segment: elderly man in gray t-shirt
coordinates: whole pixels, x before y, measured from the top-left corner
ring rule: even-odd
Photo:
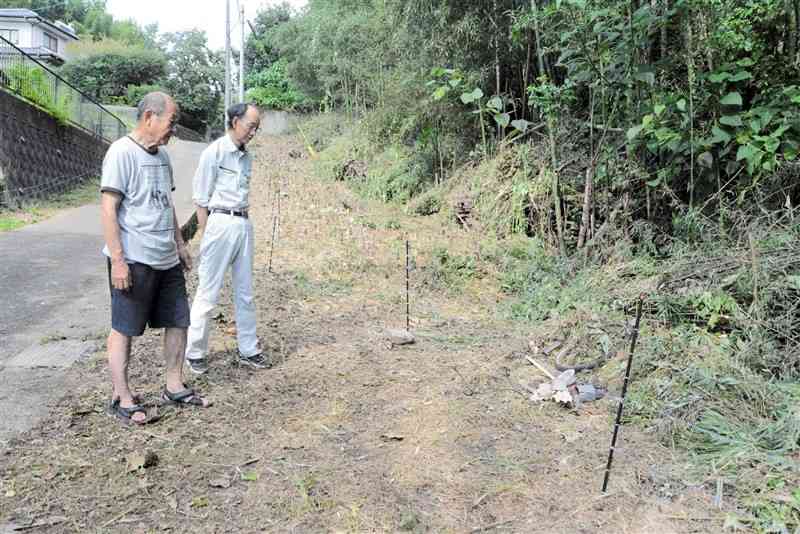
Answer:
[[[147,324],[152,328],[164,328],[164,354],[166,362],[166,383],[162,393],[163,402],[179,405],[209,406],[209,402],[183,384],[182,367],[190,316],[183,269],[191,269],[191,258],[184,244],[172,201],[172,192],[175,188],[172,168],[168,155],[160,146],[166,145],[174,132],[179,110],[172,98],[165,94],[156,92],[145,95],[138,107],[138,124],[132,132],[111,145],[104,159],[101,184],[102,198],[102,226],[106,245],[103,252],[107,257],[112,309],[112,328],[108,340],[108,354],[113,390],[108,412],[127,423],[143,424],[150,420],[147,411],[140,403],[140,397],[131,392],[128,382],[128,368],[133,337],[142,335]]]

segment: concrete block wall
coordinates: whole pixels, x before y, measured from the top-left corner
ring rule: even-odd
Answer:
[[[42,199],[68,190],[86,180],[100,175],[103,158],[109,143],[83,130],[72,126],[60,124],[51,115],[0,89],[0,203],[12,207],[27,200]]]

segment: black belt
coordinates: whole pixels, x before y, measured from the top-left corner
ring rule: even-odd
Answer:
[[[209,213],[222,213],[230,215],[239,217],[248,218],[248,211],[239,211],[226,209],[216,208],[211,208]]]

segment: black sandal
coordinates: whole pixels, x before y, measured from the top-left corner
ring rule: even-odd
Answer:
[[[108,414],[117,418],[126,424],[144,425],[158,420],[160,416],[149,414],[148,411],[138,403],[126,408],[121,406],[118,398],[110,402],[107,410]],[[132,418],[135,413],[141,413],[145,414],[145,419],[138,421]]]
[[[195,406],[203,408],[210,407],[211,403],[209,400],[207,404],[203,403],[208,399],[203,399],[196,391],[190,388],[187,388],[179,392],[172,393],[165,387],[161,396],[164,405],[185,406]]]

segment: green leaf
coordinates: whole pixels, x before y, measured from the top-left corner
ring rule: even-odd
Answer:
[[[194,508],[199,508],[208,507],[209,503],[208,497],[204,496],[197,496],[192,499],[190,506]]]
[[[461,84],[461,80],[459,79],[453,79],[448,82],[451,87],[454,88]]]
[[[720,102],[721,105],[730,106],[742,106],[743,102],[741,95],[737,92],[731,92],[726,95]]]
[[[665,111],[666,107],[666,106],[662,104],[656,104],[654,107],[654,113],[657,115],[655,116],[659,116]]]
[[[512,127],[517,130],[524,133],[529,128],[532,123],[526,120],[519,119],[511,122]]]
[[[241,475],[241,479],[244,481],[248,481],[252,482],[258,480],[258,475],[256,472],[252,471],[250,472],[242,472]]]
[[[721,143],[726,144],[731,141],[732,137],[729,133],[715,125],[712,128],[712,134],[713,134],[711,142],[714,144]]]
[[[502,99],[497,96],[493,96],[487,103],[487,108],[496,113],[502,112],[503,104]]]
[[[448,92],[448,88],[445,86],[441,86],[436,89],[432,95],[432,98],[437,101],[442,99],[446,96]]]
[[[727,116],[722,116],[719,120],[720,123],[727,126],[735,127],[739,127],[743,126],[743,121],[739,115],[731,115]]]
[[[483,93],[480,88],[476,88],[473,92],[466,92],[461,95],[461,99],[464,104],[469,104],[479,100],[479,99],[483,97]]]
[[[697,160],[700,165],[706,168],[712,168],[713,166],[714,158],[711,152],[705,151],[698,156]]]
[[[785,141],[783,151],[784,158],[788,161],[792,161],[797,158],[798,154],[800,151],[800,145],[793,141]]]
[[[633,140],[637,137],[644,127],[643,125],[638,125],[631,127],[627,132],[627,137],[628,141],[632,141]]]
[[[729,81],[732,82],[736,82],[745,80],[753,78],[752,77],[752,76],[749,72],[745,71],[739,71],[734,75],[730,77]]]
[[[504,128],[508,126],[510,122],[510,115],[507,113],[494,114],[494,119],[498,125]]]
[[[754,159],[758,151],[754,146],[750,145],[741,145],[737,152],[736,159],[737,161],[746,160],[749,162]]]
[[[646,182],[647,186],[652,187],[654,188],[659,186],[661,183],[661,179],[660,177],[653,180],[649,181]]]
[[[780,145],[780,140],[777,138],[770,138],[764,143],[764,148],[768,153],[773,154],[776,152]]]
[[[709,75],[709,80],[713,83],[722,83],[730,78],[731,74],[728,72],[720,72]]]
[[[682,112],[686,112],[687,107],[687,103],[685,99],[681,99],[676,102],[677,109]]]

